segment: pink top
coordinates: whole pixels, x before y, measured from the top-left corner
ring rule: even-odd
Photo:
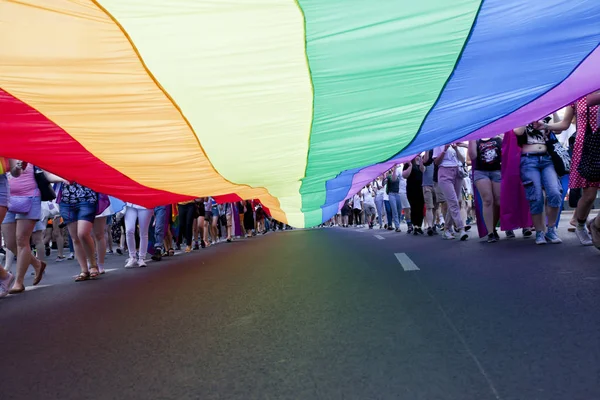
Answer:
[[[16,178],[12,177],[9,173],[9,178],[10,196],[40,196],[39,190],[34,175],[34,166],[28,163],[27,166],[20,176]]]

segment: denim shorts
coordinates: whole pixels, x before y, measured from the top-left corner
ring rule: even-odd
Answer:
[[[6,175],[7,174],[1,174],[0,177],[0,207],[8,207],[9,190],[8,181]]]
[[[18,220],[30,220],[39,221],[42,215],[41,206],[41,198],[36,196],[32,198],[32,205],[30,210],[27,214],[19,213],[15,214],[15,213],[9,211],[6,215],[4,220],[3,220],[2,224],[14,223]]]
[[[494,171],[490,171],[474,170],[474,182],[476,182],[480,180],[485,179],[489,180],[495,183],[501,183],[501,172],[500,170]]]
[[[65,225],[78,221],[83,221],[94,222],[96,214],[97,207],[96,203],[86,202],[82,202],[73,204],[61,203],[60,206],[60,214],[63,219]]]

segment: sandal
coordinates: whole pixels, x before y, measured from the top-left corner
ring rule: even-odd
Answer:
[[[97,266],[94,266],[89,268],[89,275],[90,279],[97,279],[100,274],[99,270]]]
[[[175,254],[175,252],[173,248],[170,248],[168,251],[168,256],[174,256]]]
[[[77,282],[85,281],[90,279],[90,273],[88,272],[81,272],[75,279],[76,283]]]
[[[41,261],[41,266],[39,271],[35,276],[33,283],[33,286],[36,286],[42,280],[45,269],[47,265],[44,261]]]

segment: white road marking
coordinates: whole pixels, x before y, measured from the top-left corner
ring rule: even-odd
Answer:
[[[385,238],[383,236],[379,235],[374,235],[374,237],[380,240],[384,240]]]
[[[26,291],[29,291],[42,288],[53,286],[54,285],[49,284],[48,285],[44,285],[30,286],[26,286]]]
[[[404,271],[416,271],[420,270],[416,265],[409,257],[406,253],[395,253],[395,255],[402,267],[403,267]]]

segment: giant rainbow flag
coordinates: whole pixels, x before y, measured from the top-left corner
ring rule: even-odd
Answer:
[[[393,164],[417,152],[460,139],[489,136],[537,119],[600,87],[600,0],[83,0],[0,0],[0,120],[1,156],[24,159],[61,176],[134,203],[151,206],[211,195],[223,200],[258,198],[278,220],[300,227],[316,225],[333,216],[344,199]]]

